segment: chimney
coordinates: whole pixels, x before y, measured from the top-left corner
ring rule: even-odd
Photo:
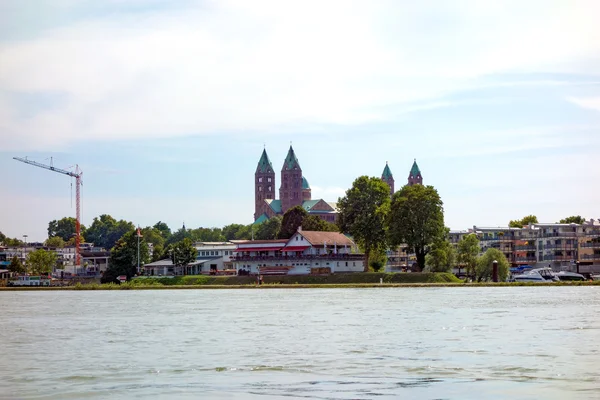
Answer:
[[[302,226],[300,225],[297,230],[297,232],[302,232]]]

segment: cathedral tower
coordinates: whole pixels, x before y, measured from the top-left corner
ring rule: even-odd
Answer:
[[[279,191],[281,206],[281,212],[284,213],[289,209],[295,206],[302,204],[302,171],[291,144],[288,153],[282,167],[281,174],[281,185]]]
[[[265,202],[266,199],[274,199],[275,191],[275,174],[270,160],[269,159],[265,149],[264,149],[256,169],[255,176],[255,209],[254,218],[255,220],[262,215]]]
[[[390,188],[390,195],[391,197],[394,193],[394,179],[391,171],[389,167],[387,162],[386,161],[386,165],[383,171],[381,178],[385,183],[387,183]]]
[[[408,179],[408,185],[422,184],[422,176],[419,168],[417,164],[415,159],[411,169],[410,172]]]
[[[305,201],[310,201],[311,199],[311,189],[309,184],[305,177],[302,177],[302,200]]]

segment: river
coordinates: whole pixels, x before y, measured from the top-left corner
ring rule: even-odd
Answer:
[[[0,399],[281,399],[304,398],[331,399],[600,399],[600,287],[484,287],[480,288],[423,288],[101,291],[34,291],[0,292]]]

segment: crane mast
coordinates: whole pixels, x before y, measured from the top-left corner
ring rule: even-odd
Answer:
[[[54,167],[52,164],[48,165],[33,161],[26,158],[13,157],[13,159],[24,163],[67,175],[76,179],[76,235],[75,239],[76,255],[76,261],[75,263],[76,267],[81,267],[81,262],[80,245],[81,237],[80,232],[81,228],[80,215],[80,187],[82,184],[82,172],[76,164],[74,172]]]

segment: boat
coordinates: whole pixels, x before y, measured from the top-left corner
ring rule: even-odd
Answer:
[[[585,277],[581,274],[576,273],[567,271],[562,271],[554,274],[561,281],[586,281]]]
[[[23,276],[18,276],[13,280],[9,280],[8,286],[50,286],[51,281],[52,280],[45,276],[37,276],[21,275]]]
[[[517,282],[533,282],[546,283],[558,281],[559,279],[554,273],[551,268],[541,268],[533,269],[522,274],[513,276],[512,281]]]

